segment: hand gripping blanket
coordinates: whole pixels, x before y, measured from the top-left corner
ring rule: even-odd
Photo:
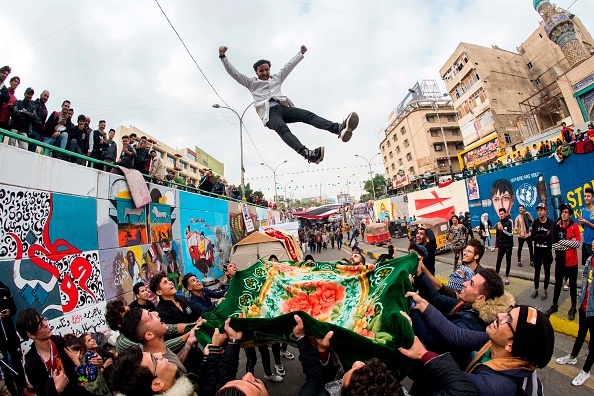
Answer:
[[[261,260],[247,269],[237,272],[224,299],[213,311],[203,314],[206,321],[196,335],[202,345],[208,343],[214,328],[221,328],[228,317],[232,318],[231,327],[243,331],[244,347],[275,342],[295,342],[291,329],[295,324],[293,316],[296,312],[303,320],[307,335],[322,339],[329,330],[335,331],[330,343],[345,367],[349,368],[357,360],[365,361],[375,357],[386,363],[396,376],[401,379],[407,374],[412,362],[399,353],[397,348],[401,346],[408,348],[413,344],[414,335],[409,322],[399,311],[410,312],[411,299],[405,297],[405,292],[413,290],[408,276],[416,271],[419,256],[412,254],[397,259],[376,264],[358,265],[347,265],[340,263],[301,263],[287,262],[277,263]]]

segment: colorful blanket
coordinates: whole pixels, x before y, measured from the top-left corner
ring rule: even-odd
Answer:
[[[144,206],[151,202],[151,199],[146,181],[145,181],[143,176],[138,170],[125,168],[126,167],[119,166],[118,168],[121,170],[126,180],[132,198],[136,208],[139,208]]]
[[[411,255],[377,264],[357,265],[344,265],[340,263],[295,263],[291,262],[275,263],[262,260],[245,270],[237,272],[223,301],[212,311],[203,315],[207,320],[196,336],[203,345],[209,342],[215,327],[221,328],[225,319],[232,316],[231,327],[244,331],[244,346],[275,342],[293,342],[292,329],[294,323],[293,312],[298,313],[303,320],[308,335],[321,339],[330,330],[335,331],[331,344],[344,365],[349,368],[357,360],[364,361],[376,357],[388,365],[398,378],[404,378],[412,362],[400,354],[397,347],[411,347],[414,336],[411,326],[399,311],[410,312],[411,302],[404,294],[412,289],[408,274],[415,273],[418,260],[417,255]]]

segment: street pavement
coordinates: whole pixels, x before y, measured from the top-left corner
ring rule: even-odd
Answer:
[[[564,366],[556,364],[554,360],[558,357],[567,355],[571,350],[574,341],[574,337],[556,331],[555,350],[553,358],[547,367],[537,372],[544,386],[545,394],[550,395],[566,395],[570,393],[575,396],[592,395],[594,388],[594,379],[590,378],[582,387],[575,387],[571,385],[571,381],[580,371],[585,360],[587,341],[583,347],[576,366]],[[291,361],[281,357],[284,366],[287,373],[283,382],[276,383],[263,379],[264,373],[260,361],[256,366],[255,372],[256,376],[264,381],[271,395],[297,395],[301,386],[305,380],[301,364],[298,359],[298,353],[296,348],[289,346],[289,350],[296,355],[295,359]],[[541,304],[540,297],[535,300],[529,297],[533,290],[530,271],[533,270],[528,261],[528,250],[525,251],[524,268],[517,268],[517,261],[513,261],[514,270],[511,275],[511,283],[507,288],[516,298],[519,304],[529,304],[541,309],[547,309],[552,299],[552,284],[549,288],[550,294],[548,300]],[[436,274],[443,279],[447,278],[453,267],[453,252],[437,255]],[[350,251],[349,246],[343,246],[343,250],[333,249],[324,250],[319,254],[313,254],[316,261],[335,261],[349,257]],[[566,313],[569,308],[567,300],[569,292],[563,292],[560,301],[560,314],[552,318],[553,326],[571,332],[565,328],[567,320]],[[361,247],[368,256],[368,260],[373,260],[373,254],[387,253],[385,246],[379,247],[361,243]],[[391,240],[401,256],[408,246],[408,241],[404,238]],[[481,264],[485,266],[495,268],[495,253],[487,252]],[[238,375],[238,379],[245,374],[245,354],[241,352]],[[408,389],[411,384],[410,380],[406,379],[402,382]],[[271,351],[270,351],[271,366],[275,367]],[[577,318],[574,329],[577,333]]]

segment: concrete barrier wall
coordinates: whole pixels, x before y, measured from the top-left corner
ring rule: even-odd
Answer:
[[[239,203],[149,184],[151,203],[136,210],[131,200],[126,181],[122,176],[102,172],[0,144],[0,278],[11,290],[18,309],[34,307],[50,320],[50,326],[59,333],[103,331],[106,327],[104,313],[106,302],[117,297],[132,301],[132,285],[139,281],[148,283],[152,274],[165,270],[178,285],[186,272],[194,273],[200,278],[221,276],[232,245],[242,239],[246,233]],[[279,212],[247,205],[255,227],[279,222]]]

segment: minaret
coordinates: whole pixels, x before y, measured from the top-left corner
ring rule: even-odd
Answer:
[[[590,57],[589,53],[576,35],[574,24],[568,12],[550,3],[550,0],[533,0],[534,9],[541,15],[545,24],[544,28],[550,40],[556,43],[561,49],[572,68],[583,61]]]

